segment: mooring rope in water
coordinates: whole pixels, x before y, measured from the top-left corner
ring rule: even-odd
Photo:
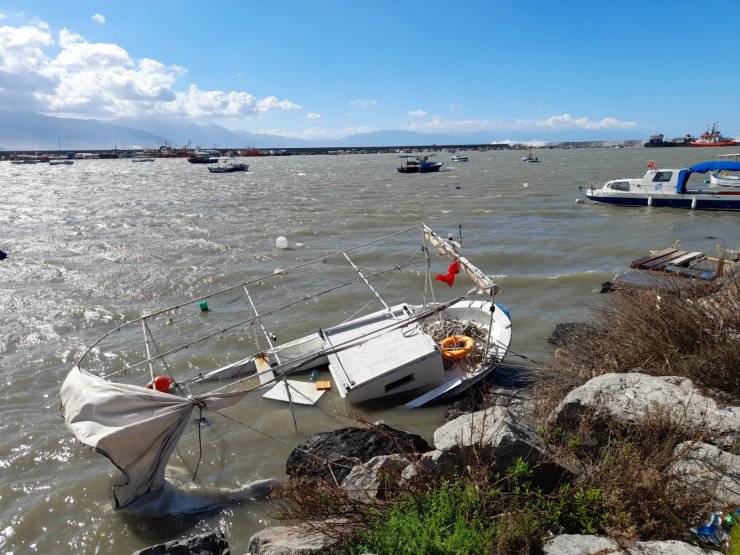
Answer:
[[[285,445],[295,450],[297,450],[326,464],[337,486],[340,485],[332,469],[332,465],[351,470],[353,467],[326,459],[293,444],[254,427],[244,422],[235,419],[217,410],[210,409],[206,406],[205,408],[218,415],[238,425],[240,425]],[[199,442],[200,440],[200,423],[199,425]],[[202,413],[202,406],[201,408],[201,415]]]
[[[545,365],[526,356],[515,352],[510,349],[509,349],[507,353],[507,354],[511,354],[518,357],[528,361],[542,368],[546,367],[545,366]],[[512,365],[506,365],[509,366],[515,367]],[[525,368],[527,367],[522,367]]]

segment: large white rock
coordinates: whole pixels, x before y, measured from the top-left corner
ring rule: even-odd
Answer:
[[[661,407],[672,415],[675,419],[691,428],[704,431],[711,436],[713,445],[733,444],[740,429],[740,407],[719,407],[714,400],[702,394],[690,379],[676,376],[658,377],[636,372],[628,373],[609,373],[594,378],[569,393],[552,412],[548,420],[551,425],[575,430],[583,419],[597,414],[624,423],[631,423],[639,420],[651,410]]]

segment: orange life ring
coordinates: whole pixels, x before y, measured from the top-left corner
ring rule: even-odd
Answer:
[[[455,335],[443,339],[439,344],[443,358],[450,360],[454,360],[463,358],[471,353],[475,346],[475,341],[470,337],[462,335]]]

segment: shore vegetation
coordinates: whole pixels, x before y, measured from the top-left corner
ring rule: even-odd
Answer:
[[[684,446],[703,442],[706,433],[683,422],[659,405],[648,411],[640,421],[607,425],[586,422],[576,431],[549,426],[548,415],[569,392],[598,375],[636,371],[657,376],[690,377],[696,387],[726,406],[740,406],[740,279],[730,278],[719,288],[700,290],[679,286],[656,289],[617,291],[592,311],[592,320],[539,372],[529,395],[533,407],[528,417],[557,460],[566,461],[575,471],[572,478],[547,491],[533,484],[533,466],[517,458],[504,472],[496,471],[481,452],[472,451],[452,476],[442,478],[432,474],[401,483],[390,477],[380,499],[358,500],[336,485],[306,481],[290,481],[281,492],[285,519],[314,523],[335,540],[331,553],[458,554],[538,553],[547,538],[561,534],[585,534],[606,536],[625,546],[639,540],[679,540],[698,544],[689,530],[717,510],[710,492],[688,486],[671,471]],[[733,542],[721,547],[727,553],[740,553],[740,525],[729,531]],[[738,443],[729,447],[731,454],[740,454]]]

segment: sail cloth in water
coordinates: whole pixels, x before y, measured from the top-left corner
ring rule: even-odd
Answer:
[[[464,257],[457,253],[452,245],[447,241],[443,239],[427,226],[423,224],[423,232],[425,240],[437,248],[442,253],[456,260],[459,264],[458,269],[462,269],[476,285],[482,291],[487,291],[495,287],[495,284],[480,270]]]
[[[195,407],[201,406],[217,410],[237,404],[247,393],[213,393],[196,397],[186,398],[137,386],[110,382],[75,367],[67,376],[62,386],[61,395],[63,402],[62,410],[67,426],[81,442],[107,457],[122,473],[121,479],[113,488],[116,508],[123,508],[147,493],[161,490],[165,484],[164,474],[167,463]]]

